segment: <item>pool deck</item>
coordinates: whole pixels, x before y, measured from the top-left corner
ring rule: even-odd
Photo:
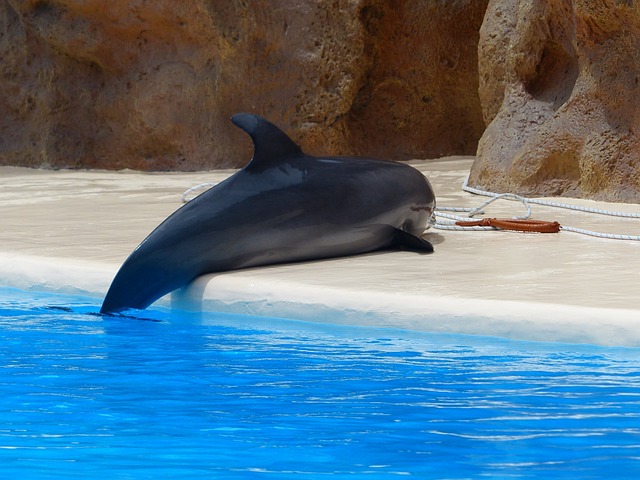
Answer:
[[[426,331],[488,335],[514,339],[640,347],[640,242],[600,239],[567,232],[556,234],[528,234],[502,231],[462,232],[430,229],[425,235],[435,246],[435,254],[422,255],[411,252],[385,252],[351,257],[214,274],[200,278],[189,287],[164,298],[157,303],[181,309],[208,310],[333,323],[365,325]],[[162,219],[181,206],[181,194],[189,187],[205,182],[218,182],[233,172],[229,171],[149,174],[136,172],[58,171],[0,167],[0,286],[86,295],[95,299],[97,308],[119,266],[133,249]],[[460,157],[412,163],[430,178],[440,206],[477,206],[486,199],[463,192],[461,186],[474,159]],[[596,231],[640,235],[640,220],[598,216],[533,205],[533,217]],[[487,217],[509,217],[523,213],[523,205],[502,200],[487,209]],[[640,206],[565,199],[562,202],[640,213]]]

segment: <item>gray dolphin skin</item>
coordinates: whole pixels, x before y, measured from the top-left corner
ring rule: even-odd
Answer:
[[[316,157],[308,155],[281,130],[263,118],[247,113],[232,116],[232,122],[251,136],[254,144],[254,155],[249,164],[222,182],[190,201],[168,217],[131,253],[115,276],[101,307],[101,313],[108,314],[130,309],[144,309],[167,293],[185,286],[203,274],[260,266],[358,254],[393,247],[404,247],[414,251],[433,252],[433,246],[421,237],[435,206],[435,195],[426,177],[409,165],[388,161],[340,157]]]

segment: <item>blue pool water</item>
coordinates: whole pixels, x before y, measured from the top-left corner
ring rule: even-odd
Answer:
[[[264,479],[382,479],[402,477],[452,479],[479,478],[637,478],[640,473],[640,350],[516,342],[466,336],[438,335],[214,314],[174,314],[161,310],[145,311],[140,318],[98,316],[94,300],[0,289],[0,478],[209,479],[259,478]]]

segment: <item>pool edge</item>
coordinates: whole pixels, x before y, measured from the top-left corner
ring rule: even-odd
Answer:
[[[348,289],[304,284],[253,276],[247,271],[202,276],[186,288],[166,296],[155,303],[179,310],[198,311],[214,311],[246,315],[285,318],[321,323],[404,329],[425,332],[482,335],[518,340],[630,347],[640,347],[640,312],[632,309],[599,308],[549,303],[483,299],[396,292],[392,293],[352,288]],[[0,252],[0,285],[27,290],[81,295],[94,298],[98,306],[117,268],[111,264]]]

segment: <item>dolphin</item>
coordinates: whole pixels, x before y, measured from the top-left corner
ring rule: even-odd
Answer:
[[[179,208],[148,235],[123,263],[112,282],[101,307],[102,314],[116,313],[128,309],[144,309],[167,293],[185,286],[203,274],[274,264],[313,260],[364,253],[392,247],[403,247],[420,252],[433,252],[433,245],[419,236],[425,231],[435,206],[435,197],[431,185],[423,174],[409,165],[389,161],[342,157],[317,157],[308,155],[280,129],[265,119],[247,112],[232,116],[232,122],[251,136],[254,146],[254,156],[244,168]]]

